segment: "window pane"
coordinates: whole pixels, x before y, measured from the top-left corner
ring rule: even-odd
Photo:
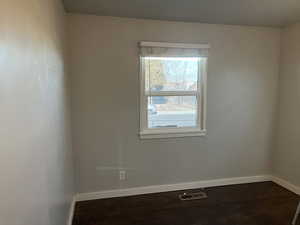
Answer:
[[[181,127],[196,127],[197,123],[197,101],[196,96],[153,96],[148,98],[148,128],[153,128],[168,127],[172,128]]]
[[[145,57],[145,74],[146,90],[157,91],[197,91],[198,71],[198,63],[200,59],[195,57],[185,58],[176,57],[172,58],[168,57]]]

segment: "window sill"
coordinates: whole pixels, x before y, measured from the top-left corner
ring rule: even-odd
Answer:
[[[206,130],[190,130],[186,129],[188,130],[172,131],[154,131],[148,130],[140,132],[140,139],[158,139],[169,138],[188,137],[206,136]]]

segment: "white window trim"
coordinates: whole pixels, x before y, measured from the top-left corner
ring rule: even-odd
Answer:
[[[144,68],[145,70],[144,61],[144,57],[140,57],[140,130],[139,134],[141,139],[173,138],[180,137],[206,136],[207,132],[206,127],[206,120],[207,112],[206,114],[207,94],[207,58],[201,66],[202,71],[198,76],[201,74],[200,79],[198,79],[198,86],[200,89],[196,91],[198,100],[197,100],[199,107],[197,111],[197,127],[170,128],[147,128],[147,98],[148,96],[145,91],[145,83]],[[140,42],[140,46],[173,47],[180,48],[209,48],[209,45],[195,44],[168,43],[155,42]],[[162,96],[168,95],[169,96],[178,96],[178,91],[170,91],[168,92],[164,92],[163,94],[155,93]],[[180,96],[186,96],[195,95],[195,91],[180,91]]]

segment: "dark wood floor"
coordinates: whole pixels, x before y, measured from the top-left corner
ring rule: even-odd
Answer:
[[[184,201],[180,201],[177,196],[184,191],[179,191],[117,198],[87,201],[77,203],[74,216],[73,225],[286,225],[290,224],[297,205],[298,197],[294,194],[279,186],[271,182],[264,182],[260,183],[236,185],[209,188],[205,189],[209,196],[206,200]]]

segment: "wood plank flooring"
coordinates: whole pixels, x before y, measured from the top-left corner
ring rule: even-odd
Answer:
[[[290,225],[292,218],[297,206],[298,196],[272,182],[255,183],[207,188],[205,189],[208,195],[208,199],[191,201],[180,201],[178,195],[185,191],[180,191],[125,197],[97,200],[79,202],[76,204],[73,225]]]

